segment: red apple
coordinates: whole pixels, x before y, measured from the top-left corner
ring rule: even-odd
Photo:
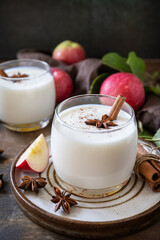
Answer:
[[[116,73],[111,75],[107,78],[104,81],[101,86],[100,90],[100,94],[110,95],[116,97],[120,94],[126,98],[126,102],[130,104],[133,108],[134,110],[138,110],[142,105],[145,99],[145,93],[143,85],[139,78],[131,73],[125,73],[121,72],[123,73]]]
[[[54,83],[55,81],[56,97],[56,102],[58,103],[64,100],[70,96],[73,90],[73,83],[71,77],[64,71],[59,69],[53,68],[52,67],[51,71],[53,75]]]
[[[83,60],[87,57],[86,56],[84,48],[79,44],[78,43],[66,40],[61,43],[54,49],[52,57],[57,60],[60,61],[61,61],[69,65]]]
[[[39,172],[43,172],[47,166],[48,165],[49,157],[49,151],[47,143],[43,134],[40,134],[40,136],[36,138],[36,139],[26,150],[20,157],[16,164],[16,167],[21,169],[22,170],[26,171]]]

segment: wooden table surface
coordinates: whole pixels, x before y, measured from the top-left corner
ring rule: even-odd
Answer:
[[[27,240],[31,239],[38,240],[52,239],[53,240],[71,240],[76,238],[67,237],[49,231],[36,224],[26,217],[21,210],[17,204],[12,193],[10,183],[10,169],[11,165],[15,158],[18,153],[32,141],[41,133],[44,133],[45,136],[50,135],[51,124],[44,129],[29,133],[21,133],[13,132],[7,129],[0,123],[0,149],[4,149],[4,152],[0,158],[0,174],[2,173],[4,174],[3,179],[3,187],[0,191],[0,240],[20,240],[22,239]],[[151,226],[137,233],[128,236],[117,238],[120,240],[160,240],[160,220]],[[160,60],[147,60],[147,69],[152,72],[153,71],[160,68]]]

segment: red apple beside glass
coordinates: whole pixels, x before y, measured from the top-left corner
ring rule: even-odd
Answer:
[[[57,60],[60,61],[61,61],[69,65],[75,63],[76,63],[85,59],[86,57],[85,51],[83,47],[78,43],[66,40],[61,43],[54,49],[52,57]]]
[[[143,104],[145,99],[145,93],[144,88],[142,83],[138,77],[131,73],[128,73],[123,72],[119,73],[116,73],[111,75],[107,78],[104,81],[101,86],[100,90],[100,94],[103,94],[112,96],[116,97],[119,95],[121,95],[125,97],[126,98],[126,102],[130,104],[133,108],[134,110],[138,110]]]
[[[62,70],[54,68],[52,68],[51,71],[52,72],[55,85],[56,95],[56,102],[58,103],[62,101],[71,96],[73,89],[73,83],[71,77],[70,78],[69,74]]]

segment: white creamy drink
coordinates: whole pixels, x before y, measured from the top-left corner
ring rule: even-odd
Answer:
[[[20,78],[20,81],[13,81],[13,78],[6,80],[2,78],[0,80],[0,120],[5,123],[13,125],[24,124],[28,124],[42,121],[51,118],[54,109],[55,103],[55,90],[53,78],[51,72],[39,67],[33,66],[19,66],[15,67],[7,68],[6,67],[5,72],[9,77],[17,73],[29,75],[25,78]]]
[[[84,105],[74,106],[60,112],[58,116],[58,120],[55,118],[52,128],[52,137],[51,141],[53,161],[57,175],[65,182],[75,187],[86,189],[101,189],[114,187],[127,181],[130,177],[135,163],[137,142],[137,128],[133,117],[132,120],[130,114],[122,110],[121,109],[116,120],[112,121],[119,126],[110,127],[110,129],[98,128],[96,126],[86,125],[85,121],[88,119],[101,119],[104,114],[108,115],[112,106],[108,106],[100,104],[86,104]]]

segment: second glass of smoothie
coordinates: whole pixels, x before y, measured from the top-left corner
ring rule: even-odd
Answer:
[[[53,115],[55,104],[55,88],[52,74],[51,73],[50,66],[46,63],[42,61],[30,59],[21,59],[19,60],[14,60],[6,62],[0,64],[0,119],[5,126],[11,130],[23,132],[36,130],[44,127],[48,124],[50,120]]]
[[[64,101],[56,107],[54,120],[52,125],[51,142],[53,161],[56,173],[57,180],[61,186],[71,192],[84,197],[97,198],[110,195],[118,191],[125,186],[131,175],[135,163],[137,143],[137,129],[135,117],[133,109],[125,102],[120,111],[117,118],[114,122],[117,126],[112,127],[112,126],[107,129],[103,128],[98,128],[94,126],[86,124],[87,119],[101,119],[104,114],[108,115],[115,100],[115,98],[113,97],[102,95],[87,94],[73,97]]]

